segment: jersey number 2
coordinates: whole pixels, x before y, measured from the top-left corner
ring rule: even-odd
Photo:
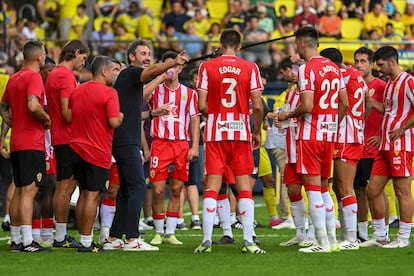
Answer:
[[[321,89],[323,94],[320,99],[319,104],[320,108],[323,109],[327,109],[329,108],[336,109],[338,108],[337,97],[338,99],[338,94],[340,83],[339,79],[335,78],[331,81],[328,79],[324,79],[321,84]],[[329,100],[328,97],[330,95],[333,95],[332,96]],[[333,94],[332,94],[332,90],[334,91]]]

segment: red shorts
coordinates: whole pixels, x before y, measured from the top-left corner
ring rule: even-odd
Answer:
[[[408,177],[412,175],[412,159],[413,155],[411,152],[401,151],[387,151],[381,150],[377,155],[374,160],[373,167],[372,166],[371,176],[376,176],[399,177]]]
[[[253,173],[254,167],[252,146],[250,142],[242,141],[217,141],[215,142],[207,142],[205,146],[205,169],[207,174],[213,174],[222,175],[226,173],[226,167],[229,167],[231,169],[235,176],[244,175],[249,175]]]
[[[51,157],[46,154],[46,174],[49,175],[56,175],[56,160],[53,152]]]
[[[288,185],[297,184],[302,184],[301,176],[296,170],[296,163],[286,163],[285,165],[283,179],[284,184]]]
[[[109,178],[109,182],[110,184],[119,185],[120,183],[117,168],[116,163],[112,163],[111,165]]]
[[[362,153],[364,146],[361,144],[354,144],[336,143],[335,146],[333,154],[333,158],[335,159],[339,159],[344,162],[345,162],[355,167],[356,167],[360,159],[361,159]]]
[[[297,140],[297,165],[296,169],[299,174],[306,175],[316,176],[320,175],[324,179],[328,179],[331,174],[331,170],[333,155],[334,143],[330,142],[318,141],[309,141]]]
[[[180,180],[185,182],[188,181],[189,168],[188,153],[189,149],[189,145],[188,141],[177,141],[167,140],[155,138],[151,145],[151,156],[149,178],[150,182],[165,180],[170,176],[175,179]],[[174,170],[169,173],[168,169],[171,164],[174,165]]]
[[[232,171],[229,167],[226,167],[224,174],[223,173],[222,183],[228,184],[230,185],[235,184],[235,177]]]

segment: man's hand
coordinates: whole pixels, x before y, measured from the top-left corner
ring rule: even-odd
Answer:
[[[277,113],[277,119],[280,123],[280,121],[284,121],[288,119],[289,117],[288,118],[289,113],[287,112],[281,111]]]
[[[389,136],[391,141],[395,141],[396,140],[405,133],[405,130],[402,128],[399,128],[395,129],[389,132]]]
[[[186,55],[186,51],[185,50],[181,52],[177,55],[177,56],[174,61],[175,63],[175,65],[183,65],[189,61],[189,57]]]
[[[192,161],[197,159],[199,155],[198,146],[198,145],[195,146],[190,148],[188,152],[188,161]]]
[[[50,129],[51,125],[51,121],[49,117],[48,120],[47,119],[44,123],[43,121],[43,128],[46,129]]]
[[[259,149],[261,145],[261,135],[260,133],[258,134],[252,134],[253,150]]]
[[[163,105],[158,108],[152,110],[152,116],[156,117],[157,116],[161,116],[166,115],[170,113],[170,108],[168,104],[165,104]]]
[[[3,138],[0,143],[0,152],[3,157],[7,159],[11,158],[10,157],[10,155],[7,149],[7,144],[4,140]]]
[[[369,138],[368,138],[367,142],[370,146],[375,148],[379,148],[381,141],[381,137],[379,136],[373,136]]]

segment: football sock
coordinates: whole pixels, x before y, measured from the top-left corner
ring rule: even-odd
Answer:
[[[235,212],[231,212],[230,215],[230,220],[231,224],[233,224],[237,222],[236,212],[235,214]]]
[[[357,239],[357,204],[356,197],[352,195],[353,196],[347,196],[343,198],[342,197],[343,211],[343,220],[344,226],[341,225],[342,229],[345,229],[345,239],[351,242],[355,242]]]
[[[217,205],[217,192],[213,190],[207,190],[204,192],[203,199],[202,215],[203,219],[203,242],[208,241],[212,242],[212,235],[214,220],[216,215]]]
[[[410,222],[408,222],[401,220],[399,222],[399,227],[398,238],[405,239],[409,240],[411,231],[412,223]]]
[[[340,238],[338,239],[342,240],[345,240],[346,233],[346,229],[344,219],[343,208],[343,204],[341,200],[340,199],[336,199],[338,200],[338,219],[340,223],[341,229]]]
[[[4,217],[3,221],[6,222],[10,222],[10,215],[8,214],[7,213]]]
[[[177,220],[177,224],[181,224],[184,223],[184,218],[180,217],[182,218],[178,218]],[[168,219],[168,215],[167,213],[167,217]]]
[[[368,232],[368,221],[364,221],[362,222],[358,222],[358,233],[359,237],[365,240],[368,240],[369,237]]]
[[[277,215],[276,196],[275,189],[272,187],[263,187],[263,196],[267,209],[268,213],[270,217],[276,217],[277,219]]]
[[[111,199],[105,198],[104,198],[102,202],[101,209],[100,208],[101,227],[109,227],[110,229],[113,219],[116,209],[116,201]]]
[[[309,184],[304,184],[306,190],[309,202],[309,212],[312,219],[319,242],[321,246],[328,246],[329,244],[327,235],[326,222],[326,212],[323,198],[321,192],[321,186]]]
[[[23,241],[21,241],[21,236],[20,232],[21,228],[20,226],[15,226],[11,225],[10,227],[11,237],[11,242],[16,242],[14,243],[19,244]]]
[[[25,246],[27,246],[31,244],[33,240],[32,230],[32,226],[30,225],[21,225],[22,239],[24,247]]]
[[[192,221],[199,221],[200,219],[198,214],[196,215],[192,215],[191,218]]]
[[[165,215],[164,213],[158,214],[154,213],[153,216],[154,225],[156,233],[163,235],[164,233],[164,223]]]
[[[223,231],[223,235],[233,237],[230,220],[230,203],[226,194],[224,198],[222,195],[218,195],[217,206],[217,212],[219,216],[220,220],[220,224]],[[222,198],[224,199],[219,199]]]
[[[66,235],[67,235],[67,223],[56,223],[55,226],[56,231],[55,236],[55,240],[59,242],[63,241],[64,240]]]
[[[328,186],[323,186],[325,187],[321,187],[321,192],[326,212],[326,228],[330,244],[335,248],[336,246],[336,221],[333,201],[330,193],[329,192]]]
[[[373,217],[372,219],[372,223],[373,227],[374,237],[379,238],[385,238],[386,236],[385,218],[384,217],[380,218],[375,218]]]
[[[301,194],[297,195],[290,195],[289,193],[290,207],[291,211],[294,224],[295,224],[296,232],[296,236],[302,239],[305,238],[306,231],[305,228],[305,213],[306,209],[305,204],[303,198]]]
[[[32,231],[33,239],[38,240],[40,239],[41,235],[41,220],[39,219],[32,219]]]
[[[396,205],[397,207],[396,201],[396,197],[393,185],[392,180],[389,180],[386,185],[384,189],[384,191],[388,200],[389,205],[388,210],[389,218],[389,222],[390,224],[393,220],[390,219],[394,218],[398,218],[397,214],[397,210]]]
[[[90,247],[92,243],[93,237],[92,235],[80,235],[80,243],[85,247]]]
[[[254,201],[251,192],[247,190],[243,190],[239,192],[238,199],[238,207],[242,220],[241,220],[243,227],[243,239],[251,243],[253,241],[252,239],[254,231]]]
[[[176,230],[177,224],[179,220],[179,213],[177,212],[167,212],[166,227],[166,234],[169,235],[174,235]],[[184,219],[183,220],[184,222]]]
[[[312,221],[310,214],[308,217],[308,230],[306,234],[306,237],[310,239],[315,239],[315,228]]]

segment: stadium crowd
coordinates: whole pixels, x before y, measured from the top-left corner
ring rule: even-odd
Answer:
[[[6,215],[2,224],[3,229],[11,231],[10,252],[49,252],[48,247],[76,248],[80,252],[98,252],[102,250],[156,251],[161,243],[181,245],[174,230],[187,229],[182,212],[186,197],[192,209],[191,229],[203,229],[204,237],[194,253],[212,252],[212,244],[234,243],[232,228],[243,228],[242,253],[265,254],[255,231],[253,188],[256,179],[260,177],[263,183],[263,194],[269,216],[269,227],[276,229],[295,228],[297,235],[280,246],[300,245],[303,253],[323,253],[372,246],[399,248],[409,246],[413,205],[410,186],[412,173],[411,134],[414,112],[413,77],[400,69],[397,49],[410,49],[411,45],[401,41],[411,39],[414,22],[414,2],[407,0],[402,11],[390,1],[349,1],[297,0],[294,5],[276,5],[275,1],[230,1],[222,18],[213,18],[210,1],[159,1],[159,14],[155,15],[147,1],[102,0],[89,7],[82,1],[40,1],[15,11],[12,1],[2,0],[3,19],[7,27],[3,36],[4,53],[0,53],[3,94],[0,112],[3,119],[1,138],[2,181],[8,186]],[[354,67],[347,65],[341,52],[333,47],[317,48],[324,37],[342,40],[341,22],[351,18],[360,21],[362,29],[356,38],[382,41],[352,51]],[[271,109],[260,97],[266,82],[268,68],[275,68],[288,86]],[[67,234],[69,201],[78,184],[79,198],[76,209],[80,242]],[[222,52],[209,62],[196,63],[190,77],[185,74],[184,65],[193,59],[214,52],[218,46]],[[272,153],[284,178],[276,188],[268,153]],[[240,46],[288,35],[284,43],[262,44],[240,51]],[[205,170],[206,174],[201,221],[198,213],[198,190]],[[93,239],[93,221],[100,214],[102,230],[97,244]],[[384,122],[379,133],[375,124],[363,124],[374,113]],[[223,227],[223,237],[217,241],[211,241],[211,231],[215,225]],[[400,230],[395,241],[389,241],[388,228],[394,222]],[[145,242],[138,231],[153,230],[156,236],[149,242]],[[372,213],[373,237],[369,238],[367,228],[368,208]],[[170,194],[167,210],[162,206],[167,186]],[[276,189],[280,189],[279,216],[276,205]],[[337,243],[336,226],[341,226],[341,236]],[[5,142],[12,123],[10,146]],[[396,217],[397,195],[400,217]],[[93,105],[83,98],[94,97]],[[181,83],[182,79],[191,80],[187,86]],[[14,181],[11,176],[9,159],[13,169]],[[100,96],[91,96],[94,91],[100,91]],[[94,114],[85,119],[81,114]],[[364,212],[357,210],[357,206],[364,207]],[[23,17],[26,8],[30,16]],[[88,34],[88,24],[94,25]],[[333,176],[333,186],[327,183]]]

